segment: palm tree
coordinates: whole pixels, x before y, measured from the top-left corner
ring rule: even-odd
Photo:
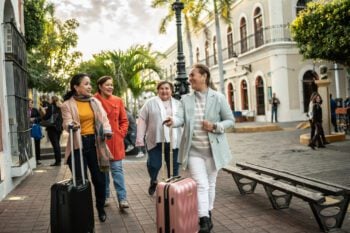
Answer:
[[[231,23],[230,14],[231,5],[236,1],[234,0],[200,0],[206,7],[205,9],[209,15],[209,17],[212,17],[212,11],[210,10],[212,5],[214,8],[214,17],[216,33],[218,52],[218,64],[219,74],[220,86],[220,90],[223,94],[225,93],[224,84],[223,60],[222,53],[222,48],[221,31],[220,26],[219,15],[223,20],[227,24]]]
[[[157,64],[157,57],[163,55],[159,53],[151,51],[151,46],[138,45],[128,49],[127,51],[105,51],[94,55],[92,59],[80,65],[79,69],[91,75],[92,83],[96,86],[96,80],[103,75],[108,75],[114,78],[113,79],[115,84],[114,94],[120,96],[125,96],[126,104],[129,107],[128,98],[128,91],[129,89],[135,101],[136,101],[144,91],[154,90],[154,81],[142,78],[141,73],[145,71],[152,71],[161,76],[161,69]],[[135,107],[134,112],[137,111]]]
[[[193,53],[191,37],[191,30],[196,30],[204,28],[204,32],[208,37],[206,25],[199,21],[201,17],[204,13],[209,15],[209,17],[213,17],[212,10],[212,6],[214,6],[214,15],[216,31],[216,35],[218,48],[218,60],[221,92],[224,93],[223,63],[221,38],[219,16],[220,15],[224,22],[229,23],[231,22],[230,17],[230,8],[232,4],[236,0],[181,0],[182,3],[184,3],[184,7],[183,11],[185,22],[185,30],[187,43],[189,48],[190,67],[193,63]],[[172,4],[174,3],[174,0],[152,0],[152,7],[168,7],[169,11],[167,16],[161,20],[160,33],[166,32],[166,27],[170,21],[174,20],[174,15],[175,13],[172,8]]]
[[[199,19],[201,13],[204,9],[205,5],[203,1],[193,0],[181,0],[182,3],[184,3],[184,8],[182,12],[184,16],[186,40],[188,45],[190,66],[194,65],[193,64],[193,49],[191,37],[191,30],[197,30],[205,26]],[[161,7],[168,7],[168,13],[161,21],[159,31],[161,34],[166,33],[166,29],[169,23],[174,21],[175,16],[175,12],[172,7],[174,0],[152,0],[151,6],[154,8]]]

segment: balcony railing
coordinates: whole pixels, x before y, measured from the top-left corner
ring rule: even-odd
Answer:
[[[234,43],[231,48],[225,47],[222,52],[223,57],[223,61],[227,60],[234,57],[238,57],[238,56],[249,52],[262,46],[274,43],[286,42],[290,42],[292,41],[288,25],[274,25],[272,26],[263,28],[263,29],[256,32],[256,33],[248,35],[247,37]],[[206,64],[209,66],[215,65],[214,58],[212,55],[207,58],[204,58],[198,62]]]

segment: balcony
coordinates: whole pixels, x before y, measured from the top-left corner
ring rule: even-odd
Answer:
[[[265,45],[269,45],[277,43],[286,42],[292,42],[292,39],[290,33],[289,25],[274,25],[272,26],[266,27],[260,30],[255,33],[248,35],[247,37],[233,43],[231,47],[223,48],[222,54],[223,56],[223,61],[243,55],[253,50],[264,46]],[[199,61],[200,63],[204,63],[210,67],[216,65],[213,55],[210,56]]]

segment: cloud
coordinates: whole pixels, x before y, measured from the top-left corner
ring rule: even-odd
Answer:
[[[84,53],[84,57],[89,57],[92,53],[96,53],[102,50],[115,50],[120,49],[124,50],[135,44],[146,44],[150,42],[153,44],[153,48],[161,51],[166,49],[176,42],[176,36],[174,36],[175,29],[175,23],[170,26],[168,35],[159,35],[158,30],[161,18],[165,16],[167,9],[155,9],[150,7],[151,0],[83,0],[79,1],[63,0],[50,0],[56,5],[56,17],[64,20],[74,18],[78,20],[80,25],[77,31],[79,38],[78,45],[78,49]]]

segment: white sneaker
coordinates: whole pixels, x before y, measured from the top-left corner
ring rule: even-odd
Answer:
[[[134,149],[134,146],[132,145],[128,145],[125,151],[128,152],[129,152]]]
[[[106,207],[110,206],[110,202],[111,202],[110,198],[106,198],[105,202],[104,207]]]
[[[137,154],[136,158],[140,158],[144,157],[145,154],[141,151]]]

